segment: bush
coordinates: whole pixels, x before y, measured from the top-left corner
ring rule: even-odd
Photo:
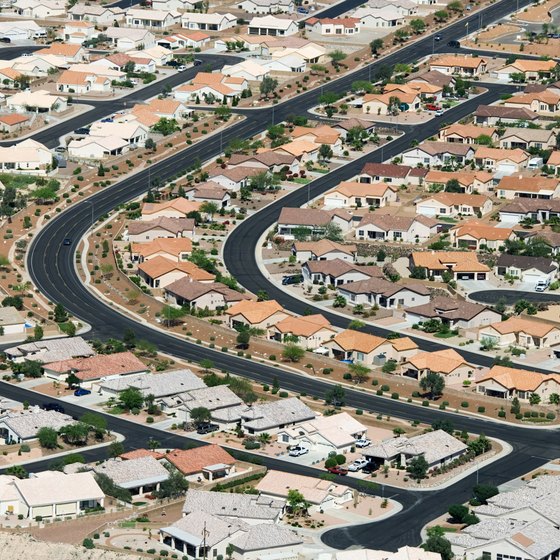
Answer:
[[[422,402],[422,406],[427,407],[429,407],[430,404],[428,400],[423,400]]]
[[[419,392],[417,391],[413,391],[412,393],[412,397],[419,398],[421,396]]]
[[[506,414],[505,410],[502,410],[498,411],[498,417],[503,418],[507,417],[506,416]]]
[[[150,424],[153,423],[154,423],[154,418],[152,416],[148,416],[146,419],[146,423]]]
[[[326,469],[331,468],[337,466],[337,463],[336,458],[332,457],[329,457],[325,462],[325,467]]]
[[[394,391],[391,395],[391,399],[398,400],[399,398],[399,393],[395,392]]]
[[[390,387],[387,385],[382,385],[381,388],[384,391],[390,391]]]
[[[93,536],[94,539],[99,539],[100,537],[99,533],[95,533]]]
[[[281,391],[278,393],[281,398],[286,398],[290,395],[287,394],[289,393],[285,391]]]
[[[470,407],[469,406],[469,403],[467,401],[463,401],[462,403],[461,401],[461,407],[466,408]]]
[[[343,379],[346,380],[350,380],[352,379],[352,375],[350,373],[347,373],[343,374]]]
[[[546,418],[549,420],[554,420],[556,417],[554,413],[550,412],[549,411],[546,415]]]
[[[341,465],[345,463],[346,462],[346,458],[345,455],[341,454],[337,454],[335,457],[336,463],[339,465]]]
[[[378,386],[379,382],[377,379],[373,379],[372,381],[372,385],[374,386]]]
[[[87,549],[91,549],[95,548],[95,545],[92,539],[88,538],[85,538],[82,543],[83,547]]]
[[[380,389],[376,391],[376,395],[381,396],[383,395],[383,391]]]
[[[355,413],[357,414],[355,415],[363,415],[363,410],[361,409],[356,409]]]
[[[244,443],[244,448],[247,450],[253,450],[260,449],[261,446],[259,442],[249,440]]]
[[[479,406],[477,410],[480,413],[484,413],[485,411],[485,407],[483,406]]]

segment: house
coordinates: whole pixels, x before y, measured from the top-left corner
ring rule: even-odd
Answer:
[[[557,176],[560,172],[560,150],[553,150],[550,156],[546,163],[547,167]]]
[[[125,23],[127,27],[147,29],[157,30],[158,31],[166,29],[178,24],[180,21],[181,14],[175,10],[169,11],[165,11],[150,9],[137,9],[131,8],[126,11]]]
[[[492,142],[497,142],[499,138],[496,127],[487,127],[483,128],[472,124],[462,124],[456,123],[441,129],[438,134],[438,138],[440,141],[447,142],[471,144],[478,144],[477,140],[482,136],[489,137]]]
[[[560,549],[560,532],[549,522],[542,520],[527,520],[493,519],[491,520],[484,520],[477,524],[466,527],[459,533],[445,536],[450,541],[453,554],[466,560],[476,560],[484,550],[487,560],[496,560],[505,556],[519,556],[528,560],[548,560],[558,556]]]
[[[517,255],[510,255],[504,253],[498,257],[494,267],[494,271],[497,276],[507,276],[519,279],[524,282],[529,282],[536,283],[540,281],[545,281],[552,282],[556,277],[558,270],[558,265],[552,258]]]
[[[205,283],[187,278],[178,279],[165,287],[165,298],[168,303],[175,306],[186,307],[192,310],[197,309],[214,311],[220,309],[224,309],[228,306],[250,299],[249,297],[218,282]]]
[[[418,243],[428,240],[434,235],[438,233],[438,222],[431,218],[423,215],[414,217],[396,216],[389,214],[380,214],[373,212],[366,213],[356,227],[356,239],[361,240],[367,240],[395,242],[412,243]]]
[[[19,80],[25,73],[19,70],[12,68],[7,67],[0,69],[0,79],[4,88],[9,89],[16,89],[19,85]]]
[[[22,312],[18,311],[14,306],[7,306],[0,308],[0,325],[3,335],[25,335],[27,327],[27,322]]]
[[[516,197],[513,202],[502,205],[499,210],[500,216],[500,222],[512,224],[517,224],[525,220],[534,220],[535,223],[543,223],[546,221],[560,216],[560,200],[557,198],[534,198]]]
[[[52,94],[45,90],[35,90],[34,92],[26,91],[20,92],[8,97],[6,101],[6,106],[11,110],[19,113],[32,112],[40,113],[51,112],[64,112],[67,108],[67,102],[66,98]]]
[[[185,32],[177,33],[158,39],[157,44],[170,50],[186,48],[201,49],[210,43],[211,39],[209,35],[201,31],[194,31],[190,32]]]
[[[402,26],[405,22],[405,17],[402,12],[397,6],[390,4],[378,7],[366,4],[364,7],[360,7],[353,12],[352,16],[360,20],[361,27],[370,29],[385,28],[392,28]]]
[[[328,320],[320,314],[297,317],[288,317],[271,326],[268,330],[269,338],[281,342],[293,342],[307,349],[316,349],[336,334],[335,330],[330,324]]]
[[[519,316],[513,316],[504,321],[494,323],[479,330],[478,336],[478,340],[482,342],[491,342],[501,347],[513,345],[528,349],[533,349],[550,348],[560,343],[560,329],[553,323],[549,323]]]
[[[543,244],[551,248],[551,254],[555,256],[560,253],[560,234],[557,233],[551,230],[547,229],[543,230],[531,232],[523,238],[526,244],[535,243]]]
[[[455,248],[464,248],[477,251],[489,249],[495,251],[499,251],[503,250],[505,242],[509,239],[514,239],[514,234],[513,229],[504,227],[497,227],[473,220],[458,224],[449,230],[450,241]]]
[[[28,18],[37,19],[44,19],[48,17],[62,16],[66,14],[66,7],[65,3],[58,0],[17,0],[11,5],[17,15],[23,16]]]
[[[0,436],[4,441],[5,444],[12,444],[26,442],[35,439],[39,430],[43,428],[51,428],[57,431],[74,422],[73,417],[51,410],[47,411],[37,407],[33,407],[28,410],[16,413],[12,412],[0,416]]]
[[[405,317],[409,324],[421,323],[427,320],[439,320],[443,325],[448,325],[451,330],[462,328],[467,329],[477,328],[488,325],[501,320],[501,314],[486,306],[467,301],[457,300],[449,297],[441,296],[436,296],[428,303],[421,305],[408,307],[405,311]]]
[[[172,465],[190,481],[205,480],[212,480],[234,474],[236,469],[236,460],[226,450],[219,446],[214,444],[210,444],[186,450],[175,449],[166,454],[164,461]],[[190,508],[193,504],[188,504],[194,499],[188,495],[194,490],[189,490],[183,510],[184,513],[191,512]],[[204,491],[203,495],[208,495]]]
[[[200,203],[190,201],[182,197],[179,197],[158,202],[145,202],[142,207],[142,218],[148,220],[148,219],[169,218],[185,218],[189,213],[198,211],[200,207]]]
[[[447,55],[430,60],[429,65],[430,71],[437,71],[443,74],[450,75],[458,75],[462,77],[475,77],[480,76],[486,72],[487,68],[487,63],[486,59],[477,56],[455,55]]]
[[[87,60],[88,55],[86,49],[81,45],[61,43],[53,43],[45,48],[35,51],[35,55],[49,55],[57,57],[65,64],[75,64]]]
[[[410,257],[410,265],[412,266],[425,268],[427,273],[428,277],[440,278],[445,271],[450,272],[454,280],[486,280],[490,269],[484,264],[479,262],[476,253],[457,251],[433,251],[429,252],[413,252]]]
[[[257,170],[260,174],[264,171],[268,171],[272,173],[297,173],[300,168],[299,162],[296,156],[286,153],[283,154],[278,152],[269,150],[252,155],[233,154],[227,162],[228,170],[238,168],[251,168]]]
[[[554,130],[542,129],[520,128],[507,128],[499,140],[499,147],[503,149],[514,149],[518,148],[525,151],[531,148],[545,150],[554,148],[556,144],[556,134]]]
[[[524,199],[549,199],[560,198],[560,183],[559,179],[540,176],[533,177],[519,176],[508,176],[501,179],[496,188],[496,195],[507,200],[515,200],[517,204],[525,204],[530,202]],[[551,203],[539,203],[546,205]]]
[[[42,175],[46,175],[52,164],[52,154],[48,148],[40,143],[28,137],[28,139],[8,147],[0,147],[0,171],[15,174]]]
[[[225,521],[223,518],[205,513],[198,512],[183,517],[170,526],[160,529],[160,539],[162,543],[167,545],[185,556],[198,557],[208,554],[213,558],[224,557],[231,552],[238,558],[261,558],[263,554],[276,554],[283,558],[295,558],[298,554],[297,550],[302,541],[292,530],[275,524],[271,525],[265,524],[250,525],[242,521]],[[213,493],[213,498],[219,493]]]
[[[260,403],[256,403],[246,408],[242,413],[242,421],[241,426],[248,434],[257,434],[264,433],[275,434],[280,430],[290,426],[294,426],[302,422],[313,420],[317,414],[298,398],[292,397],[276,401]]]
[[[353,492],[348,486],[336,484],[332,481],[318,479],[314,477],[272,470],[267,473],[258,483],[256,488],[262,495],[276,498],[287,499],[288,493],[291,489],[296,489],[303,494],[304,498],[312,506],[311,511],[326,510],[330,508],[337,508],[342,506],[353,499]]]
[[[101,137],[88,137],[71,140],[68,144],[67,148],[69,157],[77,160],[84,161],[90,160],[99,161],[120,155],[128,152],[130,147],[129,142],[126,140],[115,136]]]
[[[560,94],[549,90],[537,91],[512,96],[504,102],[504,107],[523,108],[543,116],[555,116],[560,110]]]
[[[335,337],[323,344],[323,348],[329,349],[329,356],[340,361],[358,362],[367,365],[381,365],[387,360],[395,358],[395,351],[392,345],[392,341],[376,336],[350,329],[347,329],[337,334]]]
[[[264,16],[257,16],[251,19],[248,26],[248,31],[249,35],[288,36],[296,34],[299,30],[297,22],[292,19],[273,16],[274,15],[266,15]]]
[[[298,52],[288,54],[283,54],[275,53],[270,60],[264,61],[263,67],[267,72],[282,73],[302,73],[306,71],[307,67],[307,62]]]
[[[104,33],[110,40],[112,47],[121,52],[128,52],[135,49],[150,48],[156,44],[154,34],[146,29],[135,29],[120,27],[109,27]]]
[[[350,452],[357,440],[367,435],[367,427],[346,412],[327,416],[321,416],[292,428],[288,428],[279,432],[277,438],[277,442],[291,446],[298,445],[320,452],[329,453],[333,451],[338,454]]]
[[[442,430],[436,430],[408,438],[403,436],[386,440],[377,445],[369,446],[363,450],[364,456],[371,462],[378,465],[400,465],[405,466],[415,457],[423,456],[427,463],[429,470],[445,465],[464,454],[468,448],[462,441]]]
[[[448,189],[447,185],[449,181],[458,182],[462,193],[469,194],[487,193],[493,191],[494,187],[494,175],[487,171],[476,170],[472,171],[463,170],[457,171],[444,171],[435,169],[431,169],[426,172],[424,179],[424,185],[431,191],[437,192]]]
[[[345,284],[372,278],[383,278],[383,273],[381,268],[376,266],[361,266],[343,259],[336,258],[329,260],[311,260],[305,263],[302,267],[303,280],[305,285],[316,284],[338,286]]]
[[[162,118],[173,119],[177,121],[180,121],[193,112],[186,108],[181,102],[171,99],[160,99],[156,98],[149,101],[148,103],[135,105],[132,110],[133,114],[138,111],[140,112],[147,111],[161,119]]]
[[[116,22],[124,20],[125,14],[124,10],[117,7],[109,7],[84,3],[77,3],[68,10],[68,19],[75,21],[82,21],[91,22],[97,25],[112,25]]]
[[[453,89],[455,86],[455,77],[452,75],[446,74],[436,70],[428,71],[417,75],[414,79],[415,82],[423,82],[428,84],[432,84],[443,88],[445,87]]]
[[[421,108],[421,99],[417,91],[413,90],[410,92],[399,92],[398,97],[394,92],[380,93],[382,94],[373,93],[365,94],[362,99],[362,110],[364,114],[379,115],[390,115],[396,112],[415,112]],[[395,105],[396,99],[399,103],[398,106]]]
[[[6,133],[10,134],[18,132],[25,128],[30,126],[31,122],[30,117],[25,115],[17,114],[0,115],[0,131]]]
[[[546,375],[542,373],[527,370],[495,365],[488,371],[475,379],[476,391],[489,396],[507,399],[517,398],[522,401],[528,402],[532,395],[538,395],[543,403],[548,403],[551,395],[560,393],[560,375],[556,374],[550,374]]]
[[[475,164],[481,168],[489,169],[504,174],[510,174],[518,172],[527,167],[530,157],[528,153],[518,148],[510,150],[498,148],[493,148],[482,146],[477,148],[474,156]]]
[[[246,59],[241,62],[231,65],[227,65],[223,66],[222,71],[227,76],[232,77],[241,78],[250,82],[261,82],[265,77],[269,75],[269,71],[260,61]]]
[[[472,194],[440,192],[416,203],[416,213],[428,217],[444,216],[453,218],[459,216],[474,216],[481,217],[492,211],[493,205],[492,201],[488,196],[477,194]]]
[[[159,490],[161,483],[169,478],[169,471],[157,460],[153,457],[147,456],[134,459],[122,460],[117,458],[108,460],[94,466],[93,471],[98,475],[103,474],[107,476],[116,484],[120,487],[130,491],[133,496],[142,497],[146,495]]]
[[[429,167],[436,166],[449,165],[457,167],[462,166],[472,160],[475,154],[473,147],[467,144],[442,142],[437,142],[427,141],[417,146],[404,151],[402,154],[402,161],[405,165],[416,166],[420,165]]]
[[[328,145],[333,151],[333,153],[341,155],[343,147],[340,132],[327,125],[322,125],[314,127],[309,127],[297,126],[291,131],[290,135],[292,139],[296,139],[308,141],[316,144],[320,146],[324,144]]]
[[[95,122],[91,127],[89,135],[93,137],[116,137],[127,141],[131,147],[144,147],[146,141],[148,137],[148,128],[136,121],[126,122],[114,122]]]
[[[152,288],[164,288],[178,280],[184,278],[190,279],[201,282],[212,282],[215,276],[189,261],[179,262],[174,262],[162,256],[157,256],[152,259],[140,263],[138,267],[138,274],[147,285]]]
[[[64,381],[72,373],[79,379],[82,386],[91,386],[92,382],[102,379],[109,379],[120,376],[128,376],[146,372],[149,368],[144,364],[130,352],[121,352],[112,354],[91,356],[93,357],[69,359],[52,362],[44,364],[44,375],[49,378],[59,381]]]
[[[226,310],[228,325],[231,328],[241,328],[246,327],[266,330],[280,321],[290,316],[279,303],[274,300],[267,300],[258,302],[245,300],[237,303]]]
[[[230,13],[223,14],[219,13],[198,13],[190,12],[182,14],[181,19],[181,26],[192,30],[211,31],[222,31],[237,26],[237,17]]]
[[[343,210],[325,211],[325,210],[306,208],[291,208],[283,207],[278,220],[278,234],[286,239],[294,239],[294,234],[303,233],[308,236],[324,234],[326,228],[329,224],[334,223],[340,226],[343,231],[347,231],[350,227],[352,220],[352,216]]]
[[[427,172],[427,170],[389,163],[375,163],[367,162],[358,177],[359,183],[387,183],[393,185],[420,185]]]
[[[14,362],[22,362],[26,360],[30,360],[45,363],[73,358],[94,356],[95,353],[88,343],[80,336],[57,339],[49,339],[31,342],[22,343],[4,350],[7,359]]]
[[[241,77],[231,77],[221,73],[217,73],[199,72],[192,81],[191,84],[181,86],[175,90],[173,94],[176,100],[183,102],[202,100],[209,103],[217,100],[221,102],[228,101],[239,98],[244,90],[248,89],[248,81]]]
[[[369,207],[378,208],[387,206],[398,201],[398,191],[396,187],[384,182],[371,183],[348,181],[343,181],[336,187],[324,195],[323,205],[327,208],[332,208]]]
[[[331,241],[327,239],[321,239],[317,241],[301,242],[294,242],[291,249],[292,253],[296,258],[297,262],[304,262],[312,260],[325,261],[339,259],[345,261],[352,262],[356,261],[357,249],[355,245],[347,245]]]
[[[4,21],[0,22],[0,35],[9,39],[13,42],[18,41],[22,41],[46,34],[46,28],[39,26],[34,20],[28,19],[30,20],[8,21]],[[8,7],[5,1],[2,6]]]
[[[155,45],[149,48],[144,47],[142,50],[133,49],[125,53],[134,58],[140,58],[142,59],[147,58],[153,60],[157,67],[161,67],[167,65],[173,58],[173,52],[159,45]]]
[[[428,552],[421,548],[415,547],[405,546],[399,548],[396,552],[392,552],[367,549],[361,549],[335,552],[335,560],[369,560],[381,557],[386,560],[441,560],[441,555],[438,553]]]
[[[539,117],[532,111],[522,107],[511,107],[500,105],[479,105],[474,113],[475,123],[485,126],[494,126],[502,124],[515,124],[519,122],[535,122]]]
[[[354,118],[350,118],[339,121],[330,127],[337,131],[340,133],[340,137],[344,140],[346,140],[349,131],[355,129],[361,129],[369,135],[375,133],[376,124],[362,119]],[[368,165],[373,165],[371,164],[365,164]]]
[[[131,245],[130,255],[133,261],[143,262],[159,256],[164,257],[175,262],[181,262],[187,259],[192,250],[192,243],[191,239],[179,237],[180,238],[157,238],[145,243],[136,243]]]
[[[152,241],[158,238],[165,238],[186,237],[193,239],[195,235],[195,223],[194,219],[188,218],[172,218],[162,217],[154,220],[146,221],[135,221],[130,223],[125,236],[127,241],[140,243]]]
[[[171,11],[186,11],[191,12],[196,10],[199,5],[199,3],[194,0],[153,0],[151,6],[154,10]]]
[[[361,21],[360,18],[354,17],[326,18],[320,18],[312,17],[305,21],[305,30],[309,32],[313,32],[328,36],[338,36],[355,35],[360,32]]]
[[[302,165],[309,161],[314,162],[318,160],[320,146],[314,142],[298,139],[282,145],[272,150],[277,153],[295,157]]]
[[[58,78],[56,84],[56,90],[60,92],[71,94],[86,94],[89,92],[107,93],[111,92],[111,80],[108,78],[91,74],[87,72],[80,72],[72,70],[65,70]]]
[[[436,373],[444,377],[446,385],[453,385],[457,386],[461,385],[472,376],[474,368],[462,358],[460,354],[453,349],[448,349],[431,352],[421,352],[411,357],[403,363],[400,370],[400,374],[404,376],[419,380],[431,373]]]
[[[251,178],[252,177],[262,172],[261,169],[244,166],[239,166],[225,169],[218,167],[208,172],[209,178],[212,182],[216,183],[233,192],[239,192],[241,188],[248,186]]]
[[[277,1],[269,0],[243,0],[238,3],[238,8],[250,14],[266,14],[289,13],[293,13],[295,8],[295,4],[293,0],[281,0]]]
[[[103,508],[105,496],[92,474],[87,472],[67,474],[57,471],[49,470],[31,474],[29,478],[23,479],[13,479],[13,485],[17,492],[19,504],[18,512],[14,511],[25,518],[33,519],[44,518],[58,518],[83,514],[89,509]]]
[[[408,284],[405,286],[398,285],[381,278],[372,278],[368,279],[344,284],[337,289],[337,294],[345,298],[350,305],[363,305],[376,306],[387,308],[399,308],[428,303],[430,299],[430,292],[427,288],[420,284]]]
[[[82,21],[69,21],[65,23],[63,30],[59,33],[63,41],[69,44],[76,44],[81,45],[85,42],[96,38],[98,34],[93,23]]]
[[[553,60],[534,60],[518,59],[513,62],[495,70],[492,74],[499,80],[504,81],[520,81],[512,79],[512,75],[523,76],[522,82],[533,82],[551,78],[553,72],[557,66],[557,62]]]
[[[426,101],[437,102],[443,101],[444,90],[442,86],[431,84],[421,80],[419,81],[411,80],[406,85],[407,89],[403,86],[398,84],[387,84],[384,91],[396,91],[398,96],[398,92],[404,90],[413,90],[418,92],[422,100]]]

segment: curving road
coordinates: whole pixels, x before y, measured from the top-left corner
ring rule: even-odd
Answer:
[[[556,303],[560,301],[560,294],[546,292],[524,291],[518,291],[511,289],[505,289],[501,290],[488,290],[469,293],[469,299],[478,302],[491,305],[495,305],[498,301],[503,300],[506,305],[513,305],[520,300],[524,300],[535,303]]]

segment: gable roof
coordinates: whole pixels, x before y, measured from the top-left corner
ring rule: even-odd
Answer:
[[[355,244],[345,244],[339,243],[326,239],[321,239],[317,241],[310,241],[294,242],[293,246],[297,252],[310,252],[318,257],[323,256],[331,252],[341,252],[348,255],[355,255],[357,251],[357,248]]]
[[[502,322],[493,323],[487,328],[491,328],[503,335],[507,334],[523,332],[532,336],[539,337],[544,337],[549,334],[552,330],[558,330],[558,325],[544,322],[519,316],[513,316]]]
[[[443,318],[451,320],[470,320],[479,314],[484,311],[492,311],[491,309],[483,305],[467,301],[457,300],[449,297],[441,296],[436,296],[427,304],[407,308],[406,312],[412,314],[430,318]]]
[[[213,292],[221,294],[224,298],[224,301],[228,304],[250,299],[250,297],[238,291],[234,290],[219,282],[204,283],[188,278],[182,278],[165,287],[165,291],[175,295],[187,301],[193,301],[205,295]]]
[[[368,354],[384,344],[390,344],[391,342],[386,339],[366,333],[361,332],[351,329],[346,329],[335,336],[330,342],[336,343],[339,346],[344,350],[349,351],[356,351]]]
[[[497,258],[495,266],[513,267],[518,268],[521,270],[528,270],[534,268],[544,273],[550,273],[558,268],[554,264],[553,259],[545,257],[538,257],[519,255],[511,255],[504,253]],[[537,237],[540,232],[536,232]]]
[[[178,262],[174,262],[162,256],[158,256],[143,262],[138,266],[138,270],[143,272],[148,276],[155,279],[160,277],[173,271],[180,271],[194,280],[203,281],[213,280],[215,276],[203,269],[188,261]]]
[[[538,115],[535,113],[523,107],[508,107],[500,105],[479,105],[474,114],[475,117],[489,117],[520,120],[528,120],[533,121],[538,119]]]
[[[256,324],[261,322],[279,312],[285,313],[284,309],[276,300],[268,300],[257,302],[251,300],[249,301],[242,301],[234,305],[226,310],[226,314],[232,317],[240,314],[251,324]]]
[[[453,55],[447,55],[439,57],[429,62],[431,68],[432,66],[451,67],[456,67],[476,69],[482,64],[486,64],[486,59],[475,56]]]
[[[450,374],[460,367],[469,365],[462,357],[459,353],[452,349],[443,350],[432,352],[421,352],[408,359],[406,363],[409,363],[419,370],[423,370],[427,369],[433,371],[445,374]]]
[[[291,334],[295,336],[310,337],[321,330],[326,329],[330,330],[334,333],[335,332],[328,320],[322,314],[316,314],[299,317],[294,317],[290,316],[280,321],[274,325],[274,328],[282,333]]]
[[[457,238],[467,236],[471,237],[478,240],[484,239],[490,241],[506,241],[511,235],[514,229],[510,228],[501,228],[477,221],[472,220],[456,226],[451,229],[455,234]]]
[[[309,261],[303,265],[312,273],[327,275],[337,278],[351,271],[359,272],[370,277],[383,277],[383,273],[381,268],[376,266],[363,266],[340,259],[327,260],[313,260]]]
[[[195,227],[195,220],[191,218],[172,218],[163,216],[152,220],[139,220],[131,222],[128,226],[128,233],[132,235],[136,235],[155,229],[162,229],[171,233],[178,234],[187,231],[194,231]]]
[[[510,389],[515,389],[521,391],[534,391],[544,382],[552,381],[560,385],[560,374],[550,374],[548,375],[532,371],[495,365],[487,373],[476,379],[477,384],[490,380],[494,380],[505,388]]]
[[[479,262],[476,254],[471,252],[463,251],[434,251],[430,252],[412,252],[411,258],[415,266],[423,267],[432,270],[438,270],[442,271],[448,269],[448,265],[452,266],[452,270],[459,272],[488,272],[490,269],[484,264]]]
[[[164,252],[178,257],[182,253],[192,252],[192,242],[189,238],[179,237],[177,238],[157,238],[151,241],[142,243],[132,243],[132,251],[144,257],[150,256],[159,252]]]
[[[182,197],[179,197],[159,202],[149,203],[147,202],[143,204],[142,211],[142,215],[156,214],[169,209],[174,210],[185,215],[193,211],[198,211],[200,207],[200,202],[190,201]]]
[[[200,472],[206,467],[219,464],[234,465],[237,461],[224,449],[216,444],[211,444],[193,448],[194,449],[182,450],[176,449],[166,454],[165,459],[176,467],[179,471],[185,475],[195,474]]]
[[[326,195],[333,193],[339,193],[349,197],[354,197],[358,196],[365,197],[369,196],[376,197],[383,197],[387,191],[397,192],[397,188],[387,183],[382,182],[376,183],[364,183],[353,181],[342,181],[337,187],[326,193]]]

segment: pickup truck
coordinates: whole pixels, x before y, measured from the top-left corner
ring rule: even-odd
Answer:
[[[327,469],[329,473],[342,476],[346,476],[348,473],[348,469],[345,468],[340,466],[333,466],[335,467],[330,467]]]

